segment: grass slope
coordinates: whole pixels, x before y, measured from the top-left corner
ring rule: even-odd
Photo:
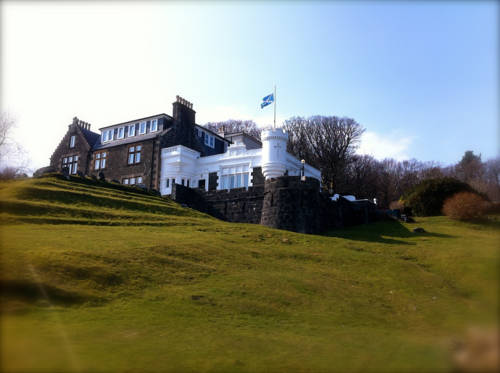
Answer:
[[[69,181],[53,177],[0,183],[2,265],[0,279],[2,286],[1,371],[194,371],[198,372],[233,371],[449,371],[449,347],[452,340],[471,325],[495,323],[498,307],[498,224],[465,224],[438,217],[417,220],[429,233],[416,235],[409,230],[414,226],[387,221],[334,232],[329,236],[303,235],[254,225],[225,223],[152,195],[76,179]]]

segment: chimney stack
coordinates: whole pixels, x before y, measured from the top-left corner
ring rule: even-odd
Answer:
[[[73,119],[72,125],[75,125],[87,130],[90,130],[90,123],[88,123],[79,119],[75,116]]]
[[[195,112],[193,109],[193,104],[185,99],[177,95],[176,100],[173,104],[173,115],[174,119],[179,120],[184,123],[195,124]]]

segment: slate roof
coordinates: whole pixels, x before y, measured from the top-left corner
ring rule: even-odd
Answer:
[[[230,143],[231,141],[220,135],[216,132],[201,125],[195,123],[194,125],[199,128],[206,132],[208,132],[212,135],[218,138],[223,141]]]
[[[258,143],[262,146],[262,144],[261,140],[254,136],[249,134],[249,133],[241,131],[237,132],[236,132],[224,134],[225,137],[230,138],[242,135],[249,138]]]
[[[100,135],[96,133],[86,129],[82,127],[79,128],[90,146],[93,147],[94,145],[95,144],[100,141]]]

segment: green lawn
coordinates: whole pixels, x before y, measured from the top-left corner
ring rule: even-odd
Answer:
[[[304,235],[255,225],[226,223],[151,195],[115,189],[76,180],[72,182],[52,177],[4,183],[0,184],[1,281],[2,287],[1,370],[22,372],[87,371],[255,372],[390,371],[450,371],[450,345],[471,326],[493,326],[498,316],[498,219],[479,224],[455,222],[443,217],[419,219],[414,224],[383,222],[332,232],[328,236]],[[414,226],[424,227],[428,234],[411,233]]]

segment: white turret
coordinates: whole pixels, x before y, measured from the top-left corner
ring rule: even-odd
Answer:
[[[286,147],[288,136],[286,132],[280,128],[275,129],[264,130],[261,135],[262,145],[262,172],[266,180],[267,179],[279,177],[284,175],[286,170]]]

